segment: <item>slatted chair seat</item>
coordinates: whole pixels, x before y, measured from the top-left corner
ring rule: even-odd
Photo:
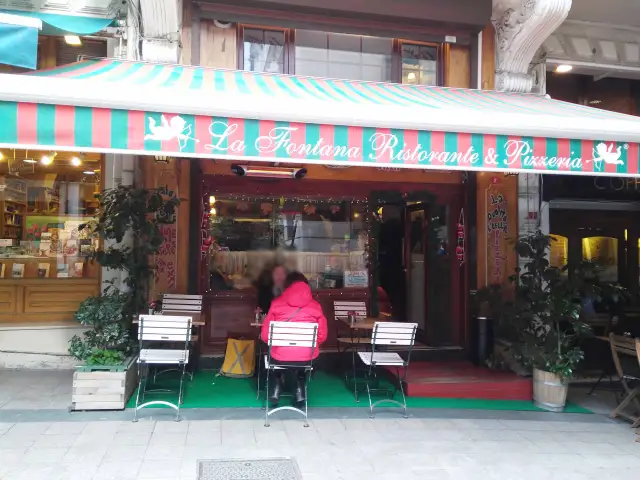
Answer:
[[[368,366],[374,365],[375,366],[397,366],[399,365],[404,366],[405,362],[403,358],[397,353],[393,352],[359,352],[358,354],[363,363]]]
[[[187,363],[189,359],[189,353],[188,351],[172,349],[142,349],[139,355],[138,362],[141,362],[149,364],[164,364],[166,365],[173,364],[177,365],[181,363]]]
[[[164,405],[176,410],[176,421],[180,420],[179,411],[182,403],[184,379],[186,366],[189,361],[189,346],[192,335],[192,316],[152,315],[140,315],[138,334],[139,343],[138,372],[138,387],[136,397],[136,404],[133,421],[137,422],[137,414],[140,409],[155,405]],[[181,375],[178,392],[178,398],[176,403],[165,401],[154,401],[144,402],[145,394],[155,392],[147,389],[147,381],[149,374],[149,365],[171,365],[176,366]],[[177,345],[176,348],[159,347],[168,343]],[[159,345],[158,349],[153,347]],[[154,390],[160,392],[165,390]]]

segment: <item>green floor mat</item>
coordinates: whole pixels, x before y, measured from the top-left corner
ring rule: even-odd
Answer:
[[[216,376],[217,372],[209,371],[200,371],[194,375],[193,381],[186,379],[183,408],[256,408],[262,406],[262,400],[256,400],[256,378],[239,379]],[[359,403],[355,402],[353,392],[347,388],[341,377],[323,372],[316,372],[309,386],[309,407],[324,408],[336,407],[345,408],[368,408],[367,392],[362,392]],[[422,398],[415,397],[406,399],[409,408],[498,410],[515,411],[545,411],[536,407],[531,401],[434,398]],[[176,401],[176,394],[148,394],[145,401],[156,400]],[[592,413],[576,404],[568,404],[564,412],[569,413]],[[168,386],[176,386],[175,381],[167,375],[163,382]],[[126,406],[135,407],[136,392]],[[281,402],[283,404],[288,400],[284,397]]]

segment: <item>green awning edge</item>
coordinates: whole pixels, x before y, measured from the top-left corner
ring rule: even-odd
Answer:
[[[6,13],[40,19],[45,24],[41,33],[45,35],[63,35],[67,34],[84,35],[94,34],[105,29],[113,23],[114,19],[110,18],[89,17],[81,16],[52,14],[48,13],[13,10],[0,9],[0,13]]]

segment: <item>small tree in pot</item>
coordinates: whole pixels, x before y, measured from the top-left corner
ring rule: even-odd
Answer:
[[[499,320],[499,330],[501,335],[511,340],[514,356],[522,365],[533,370],[534,382],[534,401],[538,406],[551,410],[560,411],[564,409],[567,391],[567,380],[572,377],[575,370],[585,355],[578,345],[580,338],[591,334],[590,327],[581,320],[581,312],[584,299],[588,297],[598,302],[600,289],[594,281],[594,265],[582,264],[573,269],[570,275],[566,275],[568,267],[558,268],[550,266],[547,256],[553,238],[539,232],[520,238],[516,245],[516,251],[525,264],[511,279],[515,286],[514,300],[506,302]]]

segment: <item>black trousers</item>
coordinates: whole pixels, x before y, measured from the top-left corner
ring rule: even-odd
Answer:
[[[279,361],[273,358],[272,357],[271,362],[272,366],[273,365],[282,367],[285,370],[271,370],[270,372],[272,375],[271,379],[283,379],[282,374],[288,371],[295,372],[297,380],[304,380],[306,372],[304,368],[296,368],[299,367],[307,367],[309,363],[305,361],[303,362],[298,361],[298,362],[291,361],[285,362]]]

